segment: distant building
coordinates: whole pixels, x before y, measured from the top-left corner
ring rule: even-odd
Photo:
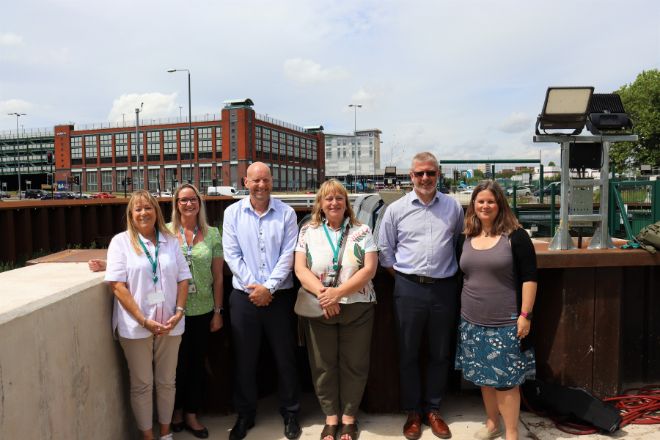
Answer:
[[[274,191],[293,191],[316,188],[325,178],[324,165],[324,135],[322,127],[307,130],[298,126],[255,113],[251,99],[226,102],[220,117],[208,114],[206,118],[192,118],[192,143],[189,138],[188,121],[176,120],[141,121],[136,133],[136,127],[119,124],[103,126],[79,127],[72,125],[57,125],[54,131],[19,137],[17,143],[15,133],[0,137],[0,180],[7,181],[9,191],[17,188],[17,165],[21,163],[22,187],[26,187],[26,179],[30,176],[33,189],[46,183],[51,169],[47,162],[47,152],[54,152],[54,176],[59,189],[70,189],[72,180],[78,179],[84,192],[109,191],[120,192],[131,179],[133,185],[127,185],[127,191],[146,187],[151,191],[172,189],[180,182],[192,182],[203,191],[210,185],[229,185],[242,188],[247,166],[254,161],[263,161],[272,168]]]
[[[331,177],[344,177],[348,175],[356,176],[373,176],[377,174],[382,174],[380,159],[380,149],[381,145],[380,136],[382,132],[378,129],[369,129],[365,130],[359,130],[353,134],[339,134],[325,133],[325,175]]]

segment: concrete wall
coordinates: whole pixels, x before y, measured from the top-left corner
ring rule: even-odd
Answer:
[[[85,263],[46,263],[0,273],[0,439],[57,439],[128,438],[135,428],[128,397],[127,370],[121,349],[111,334],[112,296],[102,280],[102,275],[91,273]]]

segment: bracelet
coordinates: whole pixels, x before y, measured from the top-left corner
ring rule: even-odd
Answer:
[[[214,313],[218,314],[223,315],[224,311],[224,308],[221,306],[217,307],[214,307]]]
[[[527,320],[531,320],[533,315],[532,312],[527,312],[521,311],[520,313],[520,317],[521,316],[527,319]]]
[[[175,314],[177,312],[181,312],[184,316],[186,313],[186,312],[184,308],[179,306],[176,306],[175,310]]]

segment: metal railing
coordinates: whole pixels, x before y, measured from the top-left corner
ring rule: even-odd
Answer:
[[[255,113],[255,118],[268,123],[286,128],[300,132],[305,132],[305,129],[303,127],[290,123],[273,118],[267,115],[263,115],[261,114]]]
[[[638,181],[610,181],[610,204],[611,208],[608,223],[611,235],[632,240],[642,228],[650,224],[660,221],[660,181],[642,180]]]

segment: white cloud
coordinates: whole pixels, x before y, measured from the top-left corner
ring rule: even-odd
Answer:
[[[533,123],[533,119],[529,117],[525,114],[520,112],[514,112],[498,127],[500,131],[507,133],[517,133],[525,131],[531,128]]]
[[[311,60],[298,58],[288,59],[284,62],[284,72],[286,77],[295,82],[308,83],[316,83],[341,80],[348,78],[349,74],[347,70],[339,66],[324,68],[319,64]]]
[[[0,46],[17,46],[22,44],[23,42],[23,37],[19,35],[12,33],[0,33]]]
[[[34,107],[32,103],[21,99],[8,99],[10,100],[0,101],[0,114],[3,114],[15,112],[24,112],[26,113]]]
[[[140,119],[155,119],[171,117],[178,115],[177,93],[167,94],[156,92],[151,93],[135,94],[124,94],[114,100],[108,118],[109,122],[119,122],[125,119],[133,121],[135,116],[135,109],[140,107],[143,102],[142,112],[140,114]]]

